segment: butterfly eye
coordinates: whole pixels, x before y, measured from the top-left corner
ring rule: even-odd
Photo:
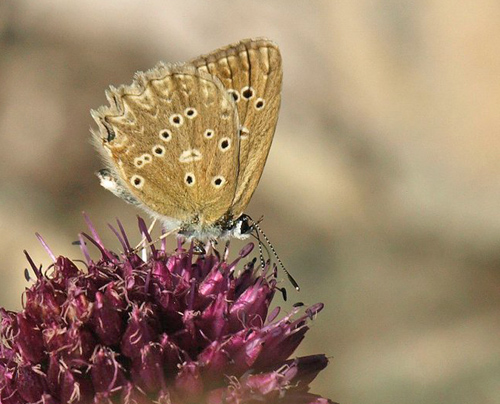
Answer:
[[[223,137],[219,142],[219,149],[224,152],[228,150],[230,148],[231,144],[231,139],[227,137]]]
[[[247,87],[249,86],[242,88],[241,93],[242,97],[248,100],[252,98],[254,95],[254,91],[252,87]]]
[[[169,117],[169,121],[173,126],[178,127],[182,125],[183,123],[183,117],[179,114],[174,114]]]
[[[144,182],[144,178],[138,175],[133,175],[130,181],[133,186],[139,189],[143,187],[145,180]]]
[[[161,139],[167,142],[171,140],[172,136],[171,132],[167,129],[163,129],[165,130],[161,130],[159,134],[160,139]]]
[[[159,145],[155,145],[152,149],[153,153],[157,156],[163,156],[165,153],[165,148],[163,146]]]
[[[238,91],[233,89],[229,89],[228,92],[233,98],[235,102],[238,102],[240,99],[240,95]]]
[[[241,217],[241,222],[240,220],[241,225],[240,230],[242,234],[247,234],[251,232],[254,228],[252,224],[250,222],[250,218],[245,215],[246,216]]]
[[[187,118],[192,119],[196,117],[197,115],[198,114],[196,109],[192,108],[187,108],[184,113]]]
[[[265,105],[265,101],[261,98],[258,98],[255,102],[255,104],[254,105],[257,110],[259,110],[263,109]]]
[[[191,187],[192,186],[195,184],[195,177],[193,173],[186,173],[184,180],[186,184],[187,185]]]
[[[214,131],[211,129],[207,129],[204,134],[204,137],[208,139],[212,138],[214,135]]]

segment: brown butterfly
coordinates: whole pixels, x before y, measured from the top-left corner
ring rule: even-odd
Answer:
[[[138,206],[160,220],[166,230],[201,240],[231,237],[246,238],[253,228],[253,222],[244,212],[259,182],[270,148],[277,122],[281,96],[282,70],[281,56],[277,45],[266,39],[246,39],[183,63],[170,64],[160,63],[147,72],[137,72],[130,86],[111,87],[106,93],[110,106],[103,106],[90,112],[98,125],[98,130],[93,131],[94,143],[101,154],[107,167],[98,173],[104,187],[128,202]]]

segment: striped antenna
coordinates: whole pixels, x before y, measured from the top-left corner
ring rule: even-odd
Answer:
[[[257,231],[259,233],[263,236],[267,244],[270,248],[273,254],[277,260],[280,266],[287,276],[290,282],[294,288],[298,291],[300,291],[300,287],[293,277],[292,276],[287,270],[282,262],[273,246],[270,241],[266,235],[262,230],[258,224],[261,221],[255,222],[254,221],[253,226]],[[261,256],[262,258],[262,250],[259,241],[259,247]]]

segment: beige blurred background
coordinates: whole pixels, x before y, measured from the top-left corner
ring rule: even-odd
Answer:
[[[22,290],[28,285],[22,273],[27,265],[22,250],[27,248],[37,264],[50,265],[50,259],[33,235],[38,230],[56,253],[81,258],[78,248],[70,244],[85,227],[81,212],[85,210],[111,245],[117,246],[105,224],[118,215],[132,234],[138,212],[101,188],[93,174],[101,165],[89,142],[90,109],[105,103],[104,90],[110,84],[130,83],[134,71],[151,68],[158,61],[182,61],[246,37],[268,36],[280,44],[284,60],[284,81],[282,109],[273,147],[262,180],[247,212],[256,217],[265,215],[264,227],[282,258],[303,288],[299,295],[289,291],[290,301],[324,302],[327,306],[314,323],[298,354],[327,353],[333,361],[313,384],[313,390],[343,404],[500,403],[500,2],[491,0],[457,2],[452,0],[260,1],[187,0],[171,1],[130,1],[1,0],[0,5],[0,305],[18,310]]]

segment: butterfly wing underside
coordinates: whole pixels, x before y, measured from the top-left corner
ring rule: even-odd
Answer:
[[[239,217],[245,209],[260,180],[272,141],[277,122],[281,98],[282,68],[281,57],[277,45],[266,39],[248,39],[199,57],[190,62],[201,72],[205,72],[217,77],[233,97],[237,106],[238,114],[241,127],[239,133],[240,143],[238,160],[239,166],[236,188],[232,203],[232,217]]]
[[[214,223],[230,210],[236,190],[238,171],[238,117],[234,101],[217,78],[197,70],[191,64],[173,65],[161,63],[150,71],[136,74],[132,85],[112,88],[106,93],[110,107],[102,107],[91,113],[99,126],[99,131],[94,132],[94,140],[116,181],[145,206],[150,213],[173,219],[177,222],[187,222]]]

